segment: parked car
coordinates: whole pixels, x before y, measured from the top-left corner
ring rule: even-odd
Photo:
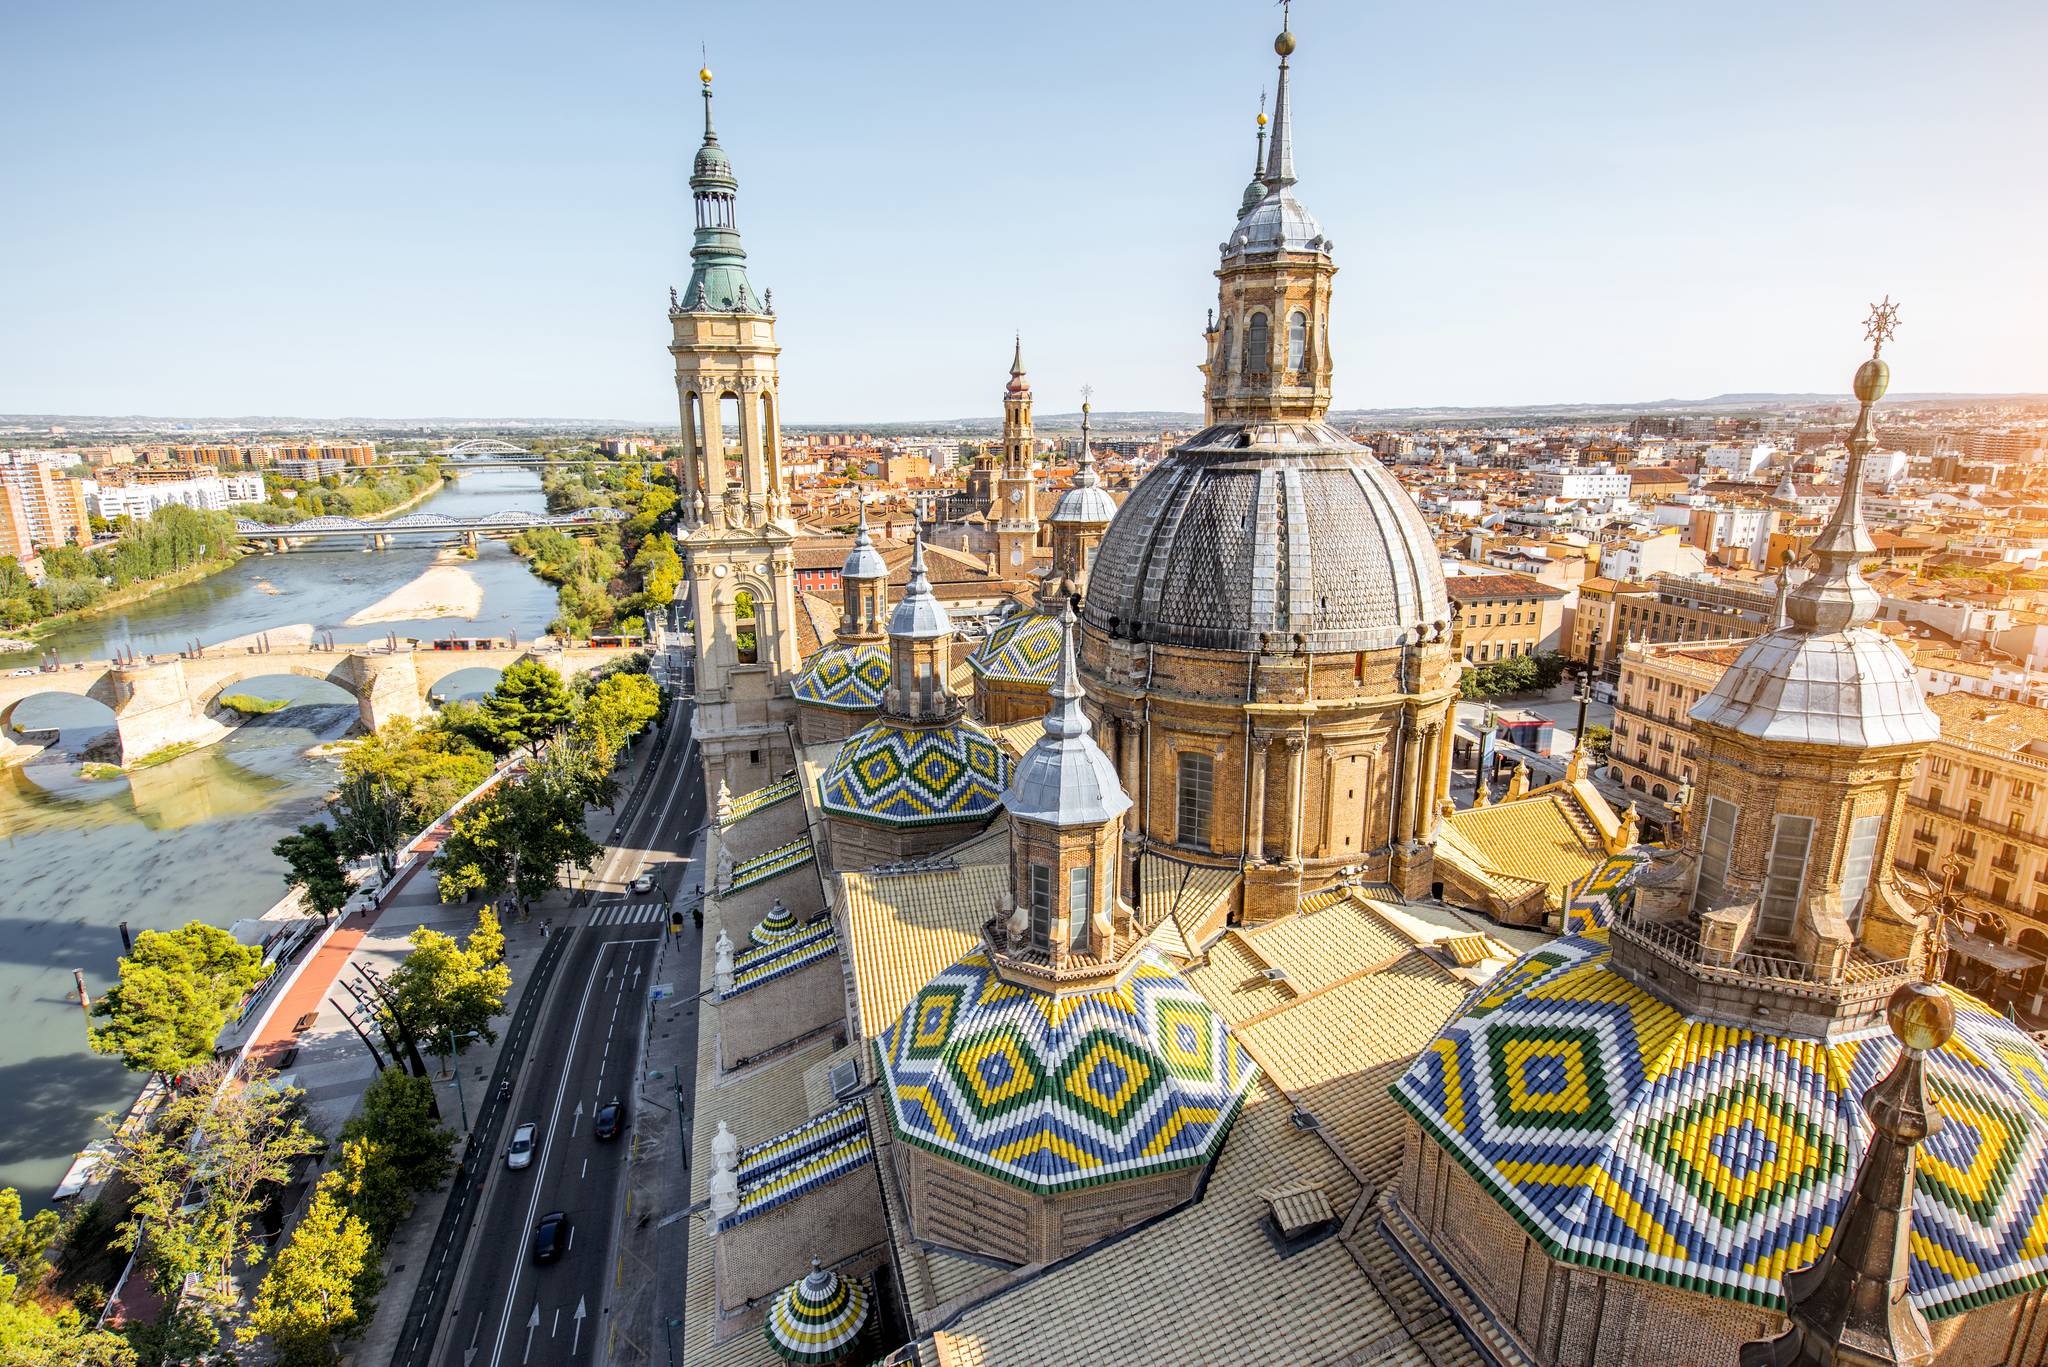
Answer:
[[[625,1125],[623,1107],[616,1097],[613,1101],[602,1106],[596,1111],[593,1123],[593,1136],[598,1140],[610,1140],[618,1137]]]
[[[630,891],[639,894],[651,893],[656,888],[656,880],[652,868],[644,870],[628,884]]]
[[[532,1240],[532,1255],[535,1263],[548,1263],[558,1260],[566,1250],[570,1235],[570,1220],[564,1211],[553,1211],[542,1216],[535,1227]]]
[[[532,1160],[537,1130],[536,1123],[529,1122],[519,1125],[514,1131],[507,1152],[506,1159],[508,1168],[516,1170],[529,1166]]]

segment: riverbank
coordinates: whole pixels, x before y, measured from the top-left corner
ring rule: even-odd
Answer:
[[[347,618],[344,625],[352,627],[429,619],[459,618],[474,621],[483,607],[484,593],[482,586],[466,566],[466,558],[456,551],[444,550],[437,554],[432,564],[415,579]]]
[[[22,634],[21,640],[0,641],[0,651],[36,649],[49,635],[137,605],[165,592],[195,584],[237,565],[251,550],[238,545],[231,554],[115,591],[85,608],[60,614],[14,629]],[[426,501],[450,482],[444,475],[409,499],[364,519],[380,521],[399,516]],[[404,620],[397,617],[378,620]]]

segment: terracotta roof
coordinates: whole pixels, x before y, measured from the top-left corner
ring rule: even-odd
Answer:
[[[1566,590],[1525,575],[1496,571],[1471,575],[1449,575],[1445,577],[1446,590],[1453,599],[1462,602],[1498,599],[1559,599],[1566,596]]]
[[[1589,781],[1560,782],[1533,789],[1519,800],[1459,811],[1443,819],[1438,828],[1438,854],[1460,872],[1512,899],[1538,886],[1556,891],[1561,905],[1563,890],[1581,880],[1607,857],[1606,839],[1618,823],[1612,809]]]
[[[1960,692],[1928,696],[1927,702],[1940,722],[1942,739],[1962,741],[1990,749],[2018,753],[2033,745],[2048,747],[2048,709],[2015,702],[1996,700]]]

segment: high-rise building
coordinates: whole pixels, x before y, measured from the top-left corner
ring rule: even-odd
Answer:
[[[40,549],[64,544],[89,545],[92,539],[82,483],[42,460],[0,461],[0,552],[22,561],[33,558]]]
[[[777,346],[772,302],[753,288],[736,219],[737,180],[712,123],[712,72],[701,70],[704,129],[690,179],[695,211],[691,277],[668,311],[681,423],[682,541],[694,627],[697,735],[708,788],[744,791],[788,767],[792,757],[787,725],[797,717],[791,689],[801,662],[796,630],[793,543],[797,534],[782,479]]]

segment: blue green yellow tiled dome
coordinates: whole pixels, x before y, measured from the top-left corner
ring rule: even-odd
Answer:
[[[1020,612],[997,624],[969,656],[967,663],[977,676],[1007,682],[1050,685],[1057,665],[1061,639],[1060,622],[1053,616],[1039,612]]]
[[[787,1361],[802,1364],[836,1363],[846,1357],[867,1321],[869,1308],[866,1289],[857,1282],[824,1269],[814,1260],[812,1272],[779,1293],[771,1306],[764,1330],[772,1350]]]
[[[879,711],[891,674],[890,650],[883,644],[867,642],[848,644],[828,644],[808,657],[792,688],[798,701],[845,711]]]
[[[875,1046],[889,1087],[893,1131],[903,1140],[1034,1192],[1048,1193],[1208,1162],[1216,1155],[1258,1069],[1197,992],[1154,951],[1146,949],[1123,980],[1094,992],[1058,997],[1007,983],[998,976],[985,950],[971,951],[924,987]]]
[[[1611,968],[1606,929],[1554,941],[1504,971],[1422,1052],[1393,1090],[1394,1098],[1556,1258],[1761,1305],[1782,1306],[1781,1279],[1825,1248],[1871,1130],[1860,1099],[1895,1064],[1900,1045],[1883,1022],[1825,1041],[1742,1029],[1688,1017]],[[1909,1282],[1912,1299],[1932,1319],[2048,1283],[2048,1071],[2041,1048],[2009,1021],[1958,993],[1955,1036],[1927,1059],[1929,1088],[1947,1124],[1920,1147]]]
[[[999,808],[1012,768],[1008,755],[977,724],[964,720],[937,727],[916,727],[884,718],[862,727],[846,740],[819,782],[821,805],[829,812],[899,826],[970,820],[991,815]]]

